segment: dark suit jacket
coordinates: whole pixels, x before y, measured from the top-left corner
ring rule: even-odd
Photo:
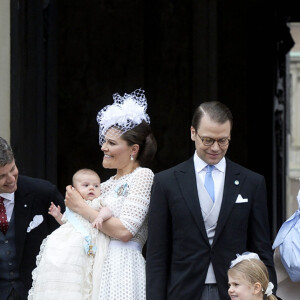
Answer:
[[[209,263],[212,262],[221,299],[230,299],[227,293],[228,287],[227,271],[231,261],[236,258],[236,254],[240,254],[246,251],[256,252],[268,267],[271,281],[276,285],[276,276],[273,263],[273,258],[270,240],[268,219],[266,190],[264,177],[226,159],[226,170],[222,203],[215,235],[212,246],[209,244],[198,198],[193,158],[187,161],[155,175],[149,211],[149,233],[147,245],[146,267],[147,291],[147,300],[155,300],[176,299],[193,300],[200,299],[204,285]],[[235,203],[239,193],[244,198],[248,198],[248,203]]]
[[[62,210],[64,210],[64,202],[62,196],[54,185],[47,181],[43,180],[19,175],[15,197],[14,213],[16,242],[17,258],[20,274],[20,278],[26,288],[23,296],[25,300],[27,297],[28,291],[32,283],[32,271],[36,266],[36,257],[39,252],[41,244],[44,238],[54,230],[60,226],[53,217],[47,213],[51,202],[61,206]],[[44,219],[40,225],[27,233],[27,229],[30,223],[36,215],[42,215]]]

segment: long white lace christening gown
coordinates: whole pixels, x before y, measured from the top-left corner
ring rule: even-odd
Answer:
[[[92,227],[90,223],[78,214],[73,213],[73,218],[76,218],[75,224],[81,223],[80,227],[76,229],[67,218],[65,213],[62,220],[67,222],[62,225],[45,239],[42,244],[39,255],[37,257],[37,266],[32,273],[33,277],[33,285],[29,292],[28,300],[89,300],[94,299],[92,295],[92,288],[95,284],[97,296],[98,294],[98,287],[104,259],[107,253],[110,238]],[[87,242],[83,234],[77,229],[83,229],[87,232],[95,251],[95,256],[87,254],[85,249]],[[91,201],[87,200],[86,203],[93,208],[98,210],[100,206],[100,199],[97,198]],[[92,268],[95,264],[96,268]]]
[[[150,169],[139,167],[129,174],[123,176],[118,179],[112,177],[107,181],[101,184],[102,200],[103,205],[108,207],[113,212],[113,216],[119,218],[123,225],[135,236],[127,243],[112,239],[110,243],[107,255],[105,259],[100,282],[98,300],[142,300],[146,299],[145,284],[146,286],[145,269],[145,261],[142,255],[141,250],[145,243],[147,238],[148,229],[147,224],[147,217],[150,199],[150,195],[154,174]],[[94,268],[97,268],[95,263]]]

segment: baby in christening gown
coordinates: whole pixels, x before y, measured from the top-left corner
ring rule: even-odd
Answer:
[[[49,299],[62,300],[88,300],[97,298],[101,271],[110,240],[107,236],[94,227],[86,220],[79,215],[67,209],[63,216],[58,205],[58,208],[52,203],[49,209],[49,214],[53,216],[62,225],[44,240],[41,246],[40,252],[37,258],[37,266],[32,273],[33,279],[33,285],[29,292],[28,299],[33,300]],[[102,207],[100,201],[100,179],[97,173],[89,169],[81,169],[74,174],[73,179],[73,185],[86,201],[88,205],[100,211],[97,218],[98,226],[113,215],[108,207]]]

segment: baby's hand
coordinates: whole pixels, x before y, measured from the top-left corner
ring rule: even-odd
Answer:
[[[99,212],[97,217],[96,218],[92,223],[92,227],[99,229],[103,228],[102,227],[103,221],[105,221],[111,217],[112,215],[112,214],[111,210],[107,207],[102,207]]]
[[[51,201],[51,206],[49,208],[49,212],[47,212],[55,218],[59,217],[61,213],[61,209],[59,205],[57,206],[52,202]]]

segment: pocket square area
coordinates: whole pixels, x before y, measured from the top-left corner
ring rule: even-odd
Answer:
[[[248,198],[244,198],[239,194],[236,200],[236,203],[247,203],[248,202]]]
[[[28,233],[33,229],[39,226],[43,221],[43,215],[36,215],[36,217],[35,215],[33,219],[29,224],[29,225],[27,229],[27,233]]]

